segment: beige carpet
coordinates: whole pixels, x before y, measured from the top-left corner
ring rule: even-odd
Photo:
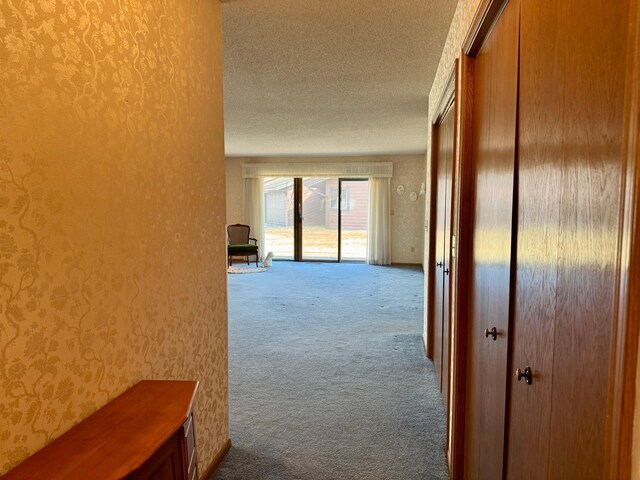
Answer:
[[[378,267],[362,264],[342,264],[277,262],[266,275],[229,275],[229,383],[230,437],[234,445],[212,479],[222,480],[436,480],[448,478],[445,456],[445,413],[432,363],[426,359],[421,338],[423,303],[423,273],[419,268]]]

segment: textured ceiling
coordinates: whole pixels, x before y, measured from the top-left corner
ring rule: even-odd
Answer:
[[[223,5],[225,133],[227,155],[234,156],[395,154],[400,153],[423,153],[426,149],[428,122],[428,96],[457,0],[227,0]]]

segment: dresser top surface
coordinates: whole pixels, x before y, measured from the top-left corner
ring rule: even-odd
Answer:
[[[180,428],[187,419],[193,405],[198,384],[194,381],[168,381],[146,380],[138,383],[87,418],[3,476],[2,480],[47,479],[51,480],[76,479],[110,480],[123,478],[135,471],[172,435]]]

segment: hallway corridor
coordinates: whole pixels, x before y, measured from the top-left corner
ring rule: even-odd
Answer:
[[[423,302],[421,269],[405,267],[378,267],[360,264],[335,264],[276,262],[267,273],[229,276],[229,371],[230,435],[233,445],[213,479],[307,479],[311,480],[334,479],[448,479],[444,453],[445,433],[444,409],[431,362],[425,358],[421,336]]]

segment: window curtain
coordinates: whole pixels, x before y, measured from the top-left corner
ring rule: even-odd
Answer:
[[[264,221],[264,182],[262,178],[245,178],[244,183],[244,205],[245,223],[249,225],[251,229],[251,237],[257,239],[258,243],[260,260],[262,261],[265,254],[264,250],[265,246]]]
[[[374,265],[389,265],[391,262],[391,226],[390,211],[391,189],[391,178],[369,178],[369,225],[367,255],[367,263]]]

